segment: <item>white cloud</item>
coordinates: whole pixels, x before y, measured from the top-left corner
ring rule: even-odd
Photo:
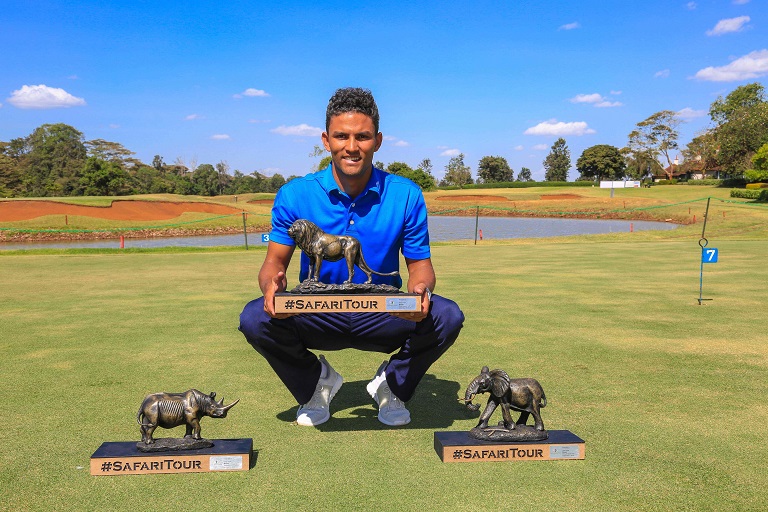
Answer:
[[[517,151],[521,151],[524,150],[524,146],[522,145],[518,145],[513,148]]]
[[[609,101],[601,95],[597,93],[591,94],[579,94],[573,98],[569,100],[573,103],[586,103],[591,104],[596,107],[602,108],[609,107],[615,107],[622,106],[622,103],[618,102],[613,102]]]
[[[113,123],[111,124],[109,124],[109,128],[114,129],[119,129],[121,125]]]
[[[707,112],[703,110],[695,110],[689,107],[687,107],[682,109],[677,112],[677,116],[683,119],[691,119],[706,116]]]
[[[457,156],[462,152],[458,149],[447,149],[441,153],[440,156],[448,156],[452,157]]]
[[[394,143],[394,146],[400,147],[404,147],[409,146],[409,143],[403,140],[398,140],[398,141]]]
[[[254,124],[265,123],[269,123],[272,121],[270,120],[265,120],[253,119],[249,119],[248,122]]]
[[[750,0],[733,0],[733,2],[732,3],[736,5],[743,5],[749,3]]]
[[[187,121],[195,120],[199,119],[203,119],[203,116],[202,116],[198,114],[189,114],[191,115],[187,115],[184,119]]]
[[[323,131],[321,128],[313,127],[303,123],[299,125],[289,126],[282,125],[269,131],[286,136],[320,136]]]
[[[20,89],[13,91],[7,101],[18,108],[25,109],[39,109],[66,108],[74,106],[84,106],[86,103],[84,99],[76,97],[59,88],[54,88],[42,85],[24,85]]]
[[[622,103],[617,101],[613,102],[606,100],[595,104],[594,106],[598,108],[604,108],[619,107],[624,105]]]
[[[574,22],[570,23],[560,26],[558,30],[571,30],[576,29],[581,27],[579,22]]]
[[[67,79],[72,80],[79,80],[79,77],[76,75],[71,75],[67,77]]]
[[[690,10],[694,10],[698,7],[697,6],[696,2],[691,1],[686,4],[687,9]]]
[[[270,96],[266,91],[253,88],[248,88],[241,93],[233,95],[233,97],[239,99],[243,97],[268,97]]]
[[[598,92],[593,94],[579,94],[569,100],[573,103],[595,103],[605,100]]]
[[[539,144],[532,146],[532,148],[531,149],[539,151],[548,149],[549,146],[546,144]]]
[[[618,90],[614,91],[613,89],[610,93],[612,95],[621,95],[622,93],[622,91]]]
[[[754,51],[733,61],[725,66],[717,67],[708,67],[698,71],[693,78],[705,81],[727,82],[758,78],[759,77],[768,74],[768,49],[762,49],[764,50]]]
[[[596,131],[589,128],[586,122],[559,122],[555,119],[543,122],[533,127],[526,129],[524,135],[536,135],[559,136],[569,135],[578,136],[596,133]]]
[[[654,74],[654,78],[666,78],[670,76],[670,71],[669,69],[666,69],[658,71]]]
[[[226,140],[230,139],[230,135],[226,134],[215,134],[210,137],[210,138],[214,140]]]
[[[740,16],[740,17],[725,19],[719,21],[714,28],[705,32],[709,36],[717,36],[729,33],[742,31],[746,23],[750,21],[750,16]]]

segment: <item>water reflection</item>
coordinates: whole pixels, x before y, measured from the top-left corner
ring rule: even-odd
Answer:
[[[574,219],[542,218],[480,217],[477,221],[484,239],[528,238],[607,233],[652,230],[666,230],[675,229],[678,225],[670,223],[644,221]],[[125,248],[184,247],[237,246],[244,246],[245,242],[243,234],[235,235],[195,236],[139,239],[125,238]],[[431,241],[445,241],[475,239],[476,217],[467,217],[430,216],[429,223]],[[115,239],[100,240],[0,243],[0,250],[50,248],[119,248],[119,240]],[[248,234],[248,246],[266,245],[260,234]]]

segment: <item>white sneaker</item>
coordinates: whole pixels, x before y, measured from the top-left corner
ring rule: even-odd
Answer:
[[[390,389],[385,377],[385,372],[388,362],[384,361],[377,371],[376,375],[366,387],[367,391],[378,405],[379,409],[378,416],[379,421],[390,426],[398,426],[410,423],[410,414],[405,405]]]
[[[300,406],[297,412],[297,424],[304,426],[316,426],[326,422],[330,419],[330,415],[329,406],[331,401],[340,388],[343,382],[342,376],[334,370],[326,360],[322,354],[319,358],[327,377],[322,378],[322,373],[314,393],[309,402]]]

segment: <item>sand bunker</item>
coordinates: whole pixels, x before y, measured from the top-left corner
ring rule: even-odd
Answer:
[[[506,202],[509,200],[506,198],[501,196],[485,195],[452,195],[448,196],[440,196],[436,198],[436,200],[459,201],[471,201],[475,202],[479,201],[492,202]]]
[[[541,195],[540,198],[542,200],[565,200],[580,199],[584,197],[576,194],[553,194],[549,195]]]
[[[48,215],[67,215],[93,217],[105,219],[118,220],[152,221],[173,219],[186,212],[197,212],[223,215],[238,213],[242,210],[222,205],[198,202],[185,202],[137,201],[128,200],[124,201],[113,201],[110,207],[83,206],[52,201],[0,201],[0,222],[27,220]]]

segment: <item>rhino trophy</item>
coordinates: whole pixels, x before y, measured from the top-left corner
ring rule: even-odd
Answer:
[[[186,432],[185,437],[191,437],[196,440],[200,440],[200,419],[205,416],[216,418],[225,418],[229,410],[238,403],[239,399],[224,407],[223,400],[215,401],[216,392],[211,392],[209,396],[193,388],[182,393],[156,393],[146,396],[139,409],[137,416],[137,422],[140,426],[142,437],[142,442],[147,445],[155,443],[152,434],[158,426],[167,429],[186,424]]]

